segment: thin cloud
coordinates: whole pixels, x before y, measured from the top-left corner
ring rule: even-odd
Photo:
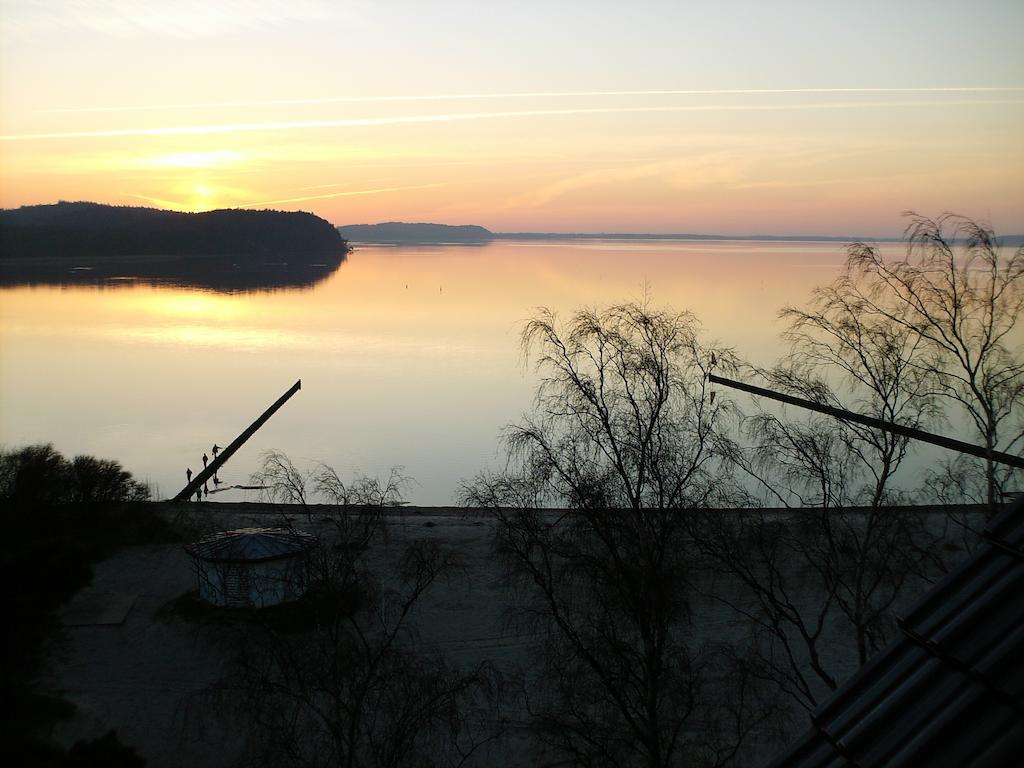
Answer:
[[[412,95],[356,96],[325,97],[298,99],[199,102],[141,105],[117,105],[78,107],[64,107],[39,110],[45,113],[83,113],[165,111],[193,109],[318,105],[324,104],[482,100],[525,98],[559,98],[672,96],[739,95],[853,94],[920,93],[1011,93],[1024,91],[1024,86],[963,86],[965,87],[823,88],[734,89],[636,90],[612,91],[571,91]]]
[[[272,205],[342,197],[367,195],[420,189],[433,188],[444,186],[441,182],[418,185],[380,188],[339,192],[326,194],[263,201],[240,204],[236,205],[237,208],[243,208],[267,205]]]
[[[0,141],[54,140],[80,138],[112,138],[134,136],[201,135],[242,132],[361,127],[528,117],[616,114],[704,112],[795,111],[840,109],[856,109],[998,105],[1015,105],[1024,104],[1022,100],[963,100],[957,101],[851,102],[833,102],[802,104],[762,105],[702,105],[576,108],[412,115],[406,116],[301,121],[264,122],[143,128],[131,128],[89,131],[77,131],[2,135]]]
[[[74,0],[36,0],[30,3],[6,3],[0,18],[0,29],[5,34],[23,38],[45,35],[61,29],[84,31],[114,38],[129,38],[153,35],[184,39],[207,38],[293,22],[352,21],[352,9],[330,0],[220,0],[213,2],[209,0]]]

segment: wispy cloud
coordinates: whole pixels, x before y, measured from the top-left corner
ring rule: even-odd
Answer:
[[[354,96],[339,96],[295,99],[214,101],[210,102],[188,102],[141,105],[107,105],[76,107],[63,107],[39,110],[46,113],[82,113],[172,111],[195,109],[317,105],[347,103],[371,103],[488,100],[527,98],[649,97],[670,96],[704,96],[804,95],[946,93],[1007,93],[1024,92],[1024,86],[937,86],[921,87],[804,88],[750,89],[695,89],[661,90],[510,92],[457,94]]]
[[[1024,104],[1024,100],[934,100],[855,102],[823,102],[792,104],[735,104],[568,108],[432,114],[323,120],[236,123],[227,124],[110,129],[106,130],[54,132],[1,135],[0,141],[47,140],[141,136],[201,135],[246,132],[361,127],[484,120],[509,118],[612,114],[707,112],[799,111],[814,110],[934,107]]]
[[[878,150],[858,143],[836,145],[829,142],[758,137],[754,142],[744,138],[725,140],[719,137],[712,141],[694,141],[676,147],[667,142],[663,157],[624,166],[604,166],[547,181],[536,188],[512,197],[505,203],[508,209],[539,208],[549,206],[561,197],[607,197],[628,188],[660,189],[662,195],[701,190],[749,190],[778,187],[796,188],[861,183],[872,180],[871,176],[848,176],[852,167],[872,166],[872,156]],[[848,174],[841,178],[835,174]]]
[[[433,188],[445,186],[441,183],[431,183],[418,185],[391,187],[346,191],[324,194],[262,201],[238,204],[234,207],[243,208],[270,205],[274,205],[315,200],[354,196],[369,195],[419,189]]]

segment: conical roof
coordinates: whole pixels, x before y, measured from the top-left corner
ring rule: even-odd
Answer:
[[[208,535],[198,541],[186,546],[185,550],[192,556],[202,560],[220,562],[256,562],[296,556],[306,552],[315,545],[316,541],[312,535],[303,532],[281,528],[242,528]]]

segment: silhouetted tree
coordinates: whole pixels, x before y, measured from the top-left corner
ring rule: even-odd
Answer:
[[[909,451],[909,439],[878,429],[817,416],[760,410],[742,421],[747,448],[734,447],[730,455],[737,467],[756,483],[748,514],[704,516],[696,539],[710,567],[735,589],[711,588],[714,597],[748,620],[763,672],[800,704],[810,710],[852,669],[861,665],[888,641],[895,627],[894,608],[912,585],[943,570],[938,539],[942,532],[931,530],[923,513],[895,506],[907,500],[892,482]],[[773,388],[819,403],[844,408],[912,427],[926,426],[938,414],[929,371],[921,363],[925,345],[917,333],[871,311],[855,278],[849,274],[814,292],[807,308],[787,307],[780,315],[790,323],[783,337],[791,348],[779,367],[761,372]],[[763,503],[790,508],[788,513],[755,509]],[[852,650],[841,640],[852,637]]]
[[[1013,336],[1017,322],[1024,308],[1024,245],[1011,252],[1002,252],[992,230],[966,218],[946,213],[935,220],[909,212],[906,259],[887,262],[876,247],[861,242],[850,246],[847,267],[850,285],[865,312],[913,334],[920,340],[922,353],[914,363],[930,376],[936,393],[965,413],[987,450],[1018,451],[1024,438],[1024,359],[1020,339]],[[1002,475],[991,460],[985,462],[986,501],[991,510],[998,503]]]
[[[58,503],[66,500],[69,491],[70,475],[67,461],[50,443],[25,447],[0,454],[0,496],[15,506],[31,504],[43,504]]]
[[[526,698],[534,729],[553,759],[580,765],[718,765],[730,762],[753,728],[773,717],[773,705],[763,700],[748,667],[718,644],[695,642],[690,603],[695,549],[688,535],[685,510],[720,498],[714,433],[724,408],[706,396],[706,372],[713,358],[726,367],[732,355],[701,345],[693,315],[654,310],[646,301],[578,312],[564,326],[546,309],[526,324],[522,337],[525,353],[536,362],[540,379],[533,416],[506,431],[510,467],[500,475],[483,475],[464,489],[465,504],[491,511],[497,520],[497,543],[518,596],[516,619],[543,637],[539,668],[527,673]]]
[[[241,708],[241,719],[251,734],[248,758],[257,765],[399,768],[406,766],[460,766],[502,733],[495,709],[498,682],[487,664],[468,669],[453,669],[441,655],[418,648],[408,618],[422,596],[454,567],[453,554],[422,540],[405,548],[389,587],[383,587],[364,570],[363,563],[330,569],[343,579],[318,586],[321,600],[348,599],[342,590],[359,589],[358,607],[353,611],[335,610],[321,615],[311,631],[283,631],[270,624],[244,631],[237,659],[223,685]]]
[[[295,466],[287,455],[280,451],[271,450],[263,453],[260,468],[249,477],[252,485],[260,487],[262,497],[269,502],[301,506],[306,512],[308,517],[312,515],[312,504],[318,503],[317,514],[332,525],[337,541],[350,548],[365,547],[380,529],[385,512],[404,503],[403,494],[409,480],[399,467],[392,468],[384,480],[362,474],[345,483],[333,468],[321,463],[309,470],[301,470]]]
[[[894,609],[921,584],[920,574],[931,562],[938,537],[928,532],[925,513],[906,509],[836,508],[824,509],[713,511],[702,514],[695,541],[710,572],[717,576],[704,586],[712,600],[727,606],[744,620],[757,664],[753,668],[809,712],[816,708],[825,696],[888,642],[896,628]]]
[[[50,444],[41,444],[0,452],[0,497],[21,510],[26,506],[74,503],[138,501],[147,500],[150,496],[149,488],[135,479],[119,462],[81,455],[69,461]]]
[[[504,728],[497,707],[499,691],[498,677],[487,663],[468,669],[454,669],[440,653],[420,648],[409,620],[419,601],[439,580],[451,577],[458,569],[457,555],[428,540],[407,542],[387,574],[375,571],[369,548],[384,536],[384,511],[400,502],[404,477],[395,469],[383,483],[363,476],[346,485],[332,468],[322,465],[303,473],[282,452],[267,452],[255,477],[273,501],[303,505],[320,543],[311,556],[310,599],[317,605],[314,626],[298,632],[271,622],[241,629],[238,658],[218,691],[241,706],[242,721],[250,731],[251,760],[260,765],[401,768],[405,766],[461,766],[500,736]],[[325,503],[312,507],[311,496]]]
[[[768,374],[772,384],[816,402],[843,408],[909,427],[927,428],[939,415],[929,373],[921,364],[926,345],[915,331],[870,312],[853,277],[849,273],[825,287],[815,289],[808,308],[786,307],[779,315],[790,324],[782,338],[791,346],[783,365]],[[845,446],[861,473],[853,501],[876,508],[893,500],[891,480],[907,455],[910,441],[907,437],[853,423],[832,420],[831,428]]]
[[[71,501],[87,503],[96,503],[126,501],[141,501],[148,500],[150,496],[148,487],[132,478],[132,474],[124,469],[117,461],[100,459],[90,456],[79,455],[75,457],[70,465]]]

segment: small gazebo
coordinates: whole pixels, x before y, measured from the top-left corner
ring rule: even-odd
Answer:
[[[198,580],[199,597],[205,601],[216,606],[261,608],[298,599],[307,589],[309,577],[309,555],[317,540],[308,533],[281,528],[243,528],[211,534],[185,547],[185,551],[191,556]]]

